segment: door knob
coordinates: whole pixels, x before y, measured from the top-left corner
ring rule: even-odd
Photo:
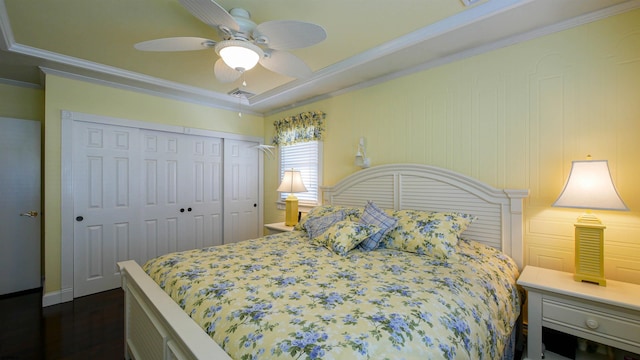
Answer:
[[[36,217],[38,216],[38,212],[36,211],[27,211],[29,212],[21,213],[20,216],[32,217]]]
[[[84,220],[83,216],[77,216],[76,219],[76,221],[80,222]]]

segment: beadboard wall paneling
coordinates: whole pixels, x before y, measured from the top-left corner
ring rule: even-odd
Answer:
[[[629,12],[401,78],[272,115],[264,120],[268,135],[274,120],[306,110],[324,110],[327,114],[327,130],[324,145],[324,185],[330,185],[358,170],[352,163],[358,140],[363,135],[373,165],[403,162],[421,163],[444,167],[479,179],[497,188],[530,188],[530,196],[525,203],[525,263],[566,271],[574,270],[573,225],[581,210],[550,207],[562,190],[573,160],[582,160],[590,153],[594,159],[608,159],[613,179],[630,212],[597,211],[607,227],[605,234],[606,277],[640,283],[640,196],[640,168],[638,160],[640,147],[640,9]],[[266,168],[266,178],[272,178],[271,188],[277,188],[277,163],[273,169]],[[282,214],[274,208],[264,215],[267,222],[277,220]]]

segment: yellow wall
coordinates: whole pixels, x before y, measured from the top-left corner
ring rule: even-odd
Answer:
[[[245,115],[238,117],[237,112],[217,109],[148,95],[69,79],[48,74],[46,82],[44,141],[44,221],[45,293],[59,290],[61,286],[61,220],[60,216],[61,194],[61,110],[66,110],[111,117],[204,129],[237,134],[262,137],[264,132],[262,116]]]
[[[4,117],[21,119],[36,120],[42,121],[44,118],[44,91],[40,89],[16,86],[0,83],[0,116]]]
[[[447,168],[478,178],[496,188],[530,188],[531,194],[525,204],[525,263],[573,272],[573,222],[582,211],[550,207],[561,191],[573,160],[582,160],[590,153],[594,159],[608,159],[615,185],[632,212],[596,211],[607,226],[605,234],[606,274],[608,278],[640,283],[640,168],[638,160],[640,151],[640,9],[627,13],[357,91],[345,94],[267,117],[265,121],[265,139],[272,138],[274,120],[303,111],[320,110],[327,113],[327,128],[324,149],[323,184],[330,185],[358,170],[352,163],[359,137],[365,136],[368,154],[374,165],[401,162],[430,164]],[[265,223],[281,221],[283,214],[274,207],[277,193],[268,191],[278,186],[277,160],[265,162]]]

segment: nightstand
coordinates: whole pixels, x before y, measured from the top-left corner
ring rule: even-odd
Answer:
[[[526,359],[533,360],[541,359],[542,347],[542,327],[545,327],[634,353],[640,353],[640,285],[608,280],[606,287],[588,283],[578,282],[573,279],[574,274],[530,266],[526,266],[517,282],[528,291],[528,329],[527,342],[528,354]],[[545,359],[563,358],[549,352],[545,352]]]
[[[280,222],[278,223],[265,224],[264,226],[267,230],[269,235],[270,234],[275,234],[285,232],[293,231],[294,227],[292,226],[287,226],[283,223],[285,222]]]

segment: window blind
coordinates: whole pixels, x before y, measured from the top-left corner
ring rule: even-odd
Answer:
[[[308,191],[295,194],[300,203],[304,203],[316,206],[319,202],[319,144],[318,140],[287,145],[280,145],[280,179],[282,179],[285,170],[292,169],[299,170],[304,184]],[[283,201],[290,194],[286,193],[281,193],[279,198]]]

